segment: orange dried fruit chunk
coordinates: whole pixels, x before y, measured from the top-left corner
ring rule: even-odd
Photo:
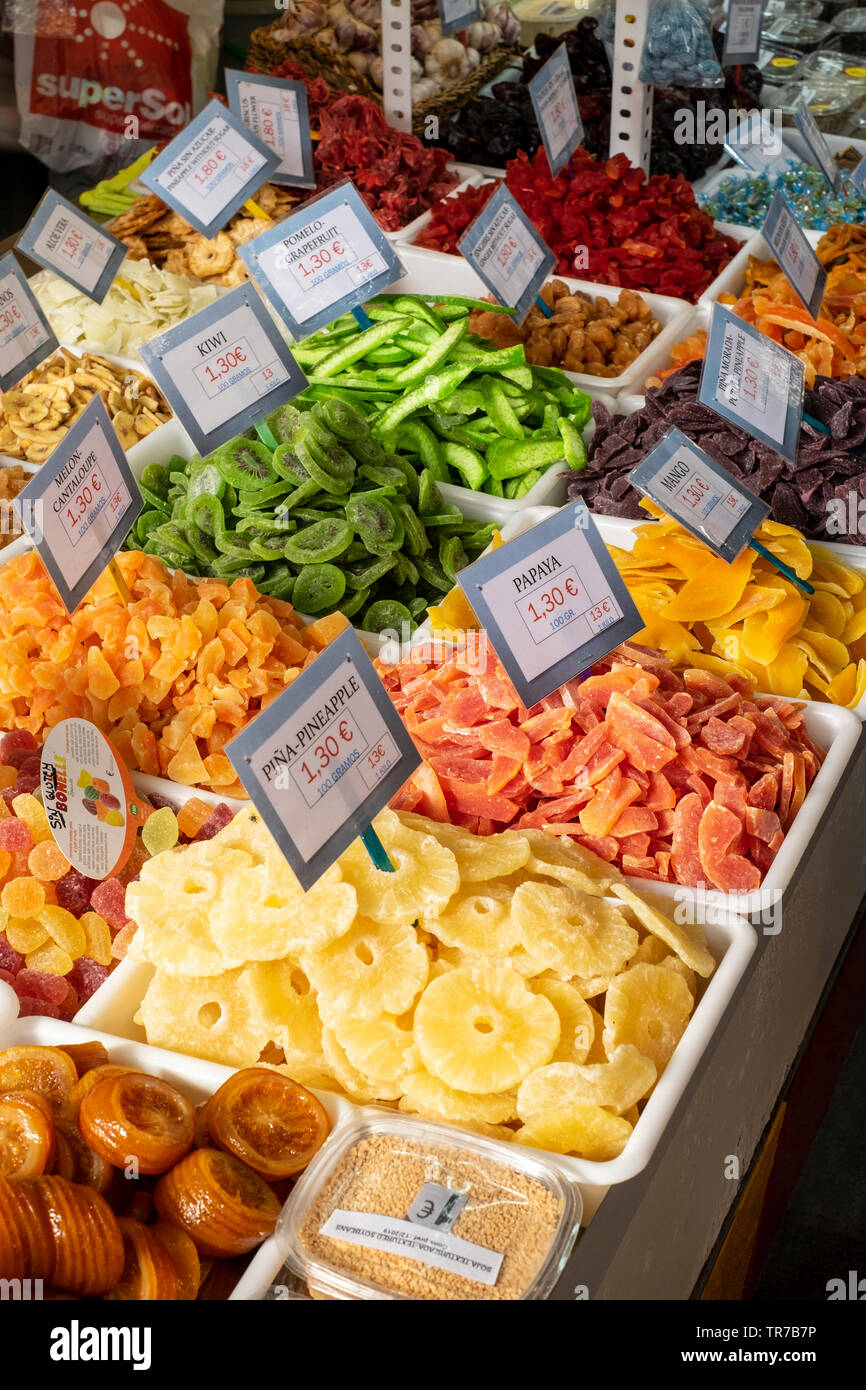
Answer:
[[[43,840],[36,844],[28,856],[28,868],[35,877],[46,882],[54,882],[69,872],[71,865],[55,840]]]

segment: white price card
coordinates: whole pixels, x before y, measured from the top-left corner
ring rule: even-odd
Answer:
[[[761,46],[760,38],[765,4],[765,0],[728,0],[723,54],[722,61],[723,65],[731,65],[753,63],[757,61]]]
[[[57,340],[27,283],[26,276],[11,251],[0,258],[0,390],[6,390],[19,380],[57,347]]]
[[[204,236],[212,238],[271,175],[280,162],[279,156],[261,140],[230,110],[214,98],[182,132],[171,141],[140,176],[141,181]]]
[[[796,159],[794,152],[784,143],[781,122],[777,124],[773,113],[766,111],[736,111],[736,128],[730,121],[728,127],[728,137],[724,142],[724,149],[740,166],[759,174],[783,173]]]
[[[238,250],[245,264],[295,338],[307,336],[386,289],[406,273],[396,254],[351,181],[345,179],[322,194],[305,202],[295,213]]]
[[[699,401],[793,462],[796,456],[802,417],[805,368],[799,359],[717,302],[713,310],[699,391]]]
[[[827,275],[782,193],[776,192],[762,227],[762,232],[791,286],[814,320],[819,314],[825,291]]]
[[[120,548],[143,507],[143,500],[101,397],[97,394],[13,504],[23,525],[33,541],[67,609],[71,613]]]
[[[309,889],[335,860],[360,835],[420,764],[419,755],[354,629],[348,627],[301,674],[288,689],[227,746],[226,754],[304,889]]]
[[[279,156],[280,162],[270,176],[270,182],[280,185],[314,188],[316,184],[314,169],[306,86],[301,82],[227,69],[225,73],[226,87],[230,108],[259,139]]]
[[[584,139],[584,134],[566,44],[562,43],[529,82],[529,91],[551,172],[555,177]]]
[[[832,192],[836,192],[840,181],[840,173],[839,168],[823,134],[820,130],[805,99],[801,97],[794,111],[795,124],[806,146],[809,162],[822,173]]]
[[[141,356],[201,454],[207,453],[238,435],[262,417],[305,389],[307,380],[280,335],[259,296],[250,285],[239,287],[141,347]]]
[[[72,203],[50,188],[43,196],[16,243],[17,249],[46,268],[54,271],[97,303],[102,301],[128,252],[125,245],[107,232]]]
[[[643,623],[583,501],[575,502],[458,573],[458,581],[523,703],[528,709],[575,677],[642,628]]]
[[[500,186],[457,243],[461,254],[469,262],[501,304],[515,309],[518,321],[524,319],[557,260],[511,194],[504,186]]]
[[[480,0],[438,0],[438,6],[440,26],[443,36],[448,36],[467,27],[476,21],[481,19],[481,7]]]
[[[759,524],[769,514],[769,507],[677,429],[672,429],[629,475],[629,482],[641,493],[655,502],[722,558],[731,563],[745,549]]]

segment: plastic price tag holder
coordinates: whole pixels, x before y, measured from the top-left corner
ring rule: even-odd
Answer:
[[[805,99],[801,97],[794,111],[795,124],[806,146],[810,163],[821,172],[832,192],[836,193],[840,180],[840,172],[835,159]]]
[[[583,501],[577,501],[458,573],[458,581],[526,708],[532,707],[640,630],[644,624]]]
[[[145,504],[100,395],[96,395],[31,481],[13,502],[24,529],[28,532],[67,610],[71,613],[103,571],[109,567]]]
[[[722,147],[740,166],[758,174],[770,174],[783,172],[797,159],[794,153],[784,142],[781,129],[765,112],[755,111],[748,113],[736,112],[736,134],[731,130]]]
[[[865,155],[850,175],[850,181],[861,195],[866,198],[866,157]]]
[[[762,233],[770,246],[782,270],[801,302],[814,319],[819,313],[827,281],[827,272],[823,269],[790,207],[781,192],[776,192],[762,227]]]
[[[543,140],[545,151],[552,175],[556,176],[585,138],[566,46],[563,42],[529,82],[529,90],[537,123]]]
[[[422,761],[355,631],[349,626],[304,670],[291,686],[226,747],[225,751],[254,804],[305,890],[309,889],[352,842],[361,835]]]
[[[200,453],[206,454],[244,431],[263,416],[303,391],[308,382],[252,286],[240,286],[141,347],[141,356]]]
[[[724,560],[732,563],[749,544],[755,530],[769,513],[769,506],[743,486],[679,430],[674,427],[629,475],[629,482],[641,493],[652,500]]]
[[[753,63],[757,61],[761,46],[760,38],[764,14],[765,0],[728,0],[724,46],[722,58],[722,66]]]
[[[478,0],[437,0],[441,32],[443,36],[448,36],[466,28],[474,22],[481,19],[481,6]]]
[[[538,297],[541,288],[556,262],[556,258],[505,186],[500,186],[460,239],[457,247],[501,305],[515,308],[517,321],[522,321]]]
[[[20,251],[44,267],[55,272],[96,302],[102,302],[127,253],[127,248],[68,200],[52,189],[47,189],[15,245]]]
[[[213,237],[271,175],[280,164],[280,157],[261,140],[229,109],[215,99],[173,139],[140,176],[140,181],[205,237]]]
[[[295,338],[307,337],[386,289],[405,274],[403,266],[352,182],[344,179],[325,193],[306,201],[297,211],[238,250],[250,273]]]
[[[33,293],[13,253],[9,252],[0,257],[0,390],[6,391],[58,347],[58,342]]]
[[[229,107],[253,134],[279,156],[280,162],[270,176],[270,182],[279,185],[312,188],[316,186],[306,86],[301,82],[227,69],[225,77]]]
[[[796,459],[800,427],[803,415],[804,365],[798,358],[718,303],[713,308],[699,390],[700,402],[792,462]]]

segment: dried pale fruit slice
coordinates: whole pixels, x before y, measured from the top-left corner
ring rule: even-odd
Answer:
[[[604,1046],[610,1056],[616,1047],[631,1044],[654,1062],[659,1074],[664,1070],[687,1026],[693,1007],[693,1000],[686,981],[677,973],[660,965],[638,964],[623,972],[611,985],[606,994],[604,1016]]]
[[[525,1074],[550,1060],[559,1039],[559,1018],[553,1005],[545,998],[533,994],[519,974],[506,966],[497,969],[463,966],[428,984],[415,1011],[415,1038],[426,1069],[452,1088],[478,1094],[507,1090],[519,1084]]]
[[[530,987],[534,993],[543,995],[554,1005],[560,1020],[560,1039],[552,1058],[553,1062],[585,1063],[596,1035],[594,1012],[574,985],[563,981],[551,974],[545,974],[530,981]]]
[[[530,851],[529,843],[526,832],[507,830],[488,836],[478,836],[467,830],[447,823],[436,822],[414,812],[398,811],[398,815],[403,824],[419,832],[432,835],[452,852],[456,858],[461,882],[486,882],[493,878],[504,877],[526,866]]]
[[[350,1016],[370,1021],[384,1012],[400,1015],[411,1007],[428,978],[429,960],[427,949],[419,943],[411,925],[383,924],[360,916],[349,931],[336,942],[320,951],[312,952],[303,959],[304,969],[318,992],[318,1007],[323,1020],[332,1027],[334,1020]]]
[[[497,1126],[517,1116],[514,1096],[506,1093],[484,1095],[455,1090],[425,1070],[417,1070],[403,1079],[403,1095],[399,1104],[400,1111],[417,1113],[460,1125],[478,1123],[489,1126]]]
[[[514,894],[513,914],[521,929],[524,946],[541,964],[566,978],[577,976],[585,978],[618,972],[635,952],[639,938],[619,910],[603,900],[575,889],[527,881]]]
[[[78,1079],[76,1068],[71,1058],[59,1048],[31,1045],[24,1045],[0,1051],[0,1092],[19,1090],[32,1090],[45,1098],[55,1119],[61,1118],[68,1112],[70,1095]]]
[[[345,1015],[335,1021],[335,1033],[352,1067],[371,1080],[371,1084],[381,1081],[390,1087],[421,1066],[420,1059],[413,1037],[413,1020],[410,1013],[399,1017],[389,1014],[383,1014],[372,1020],[364,1020]]]
[[[211,916],[236,874],[249,866],[249,855],[227,848],[216,853],[209,841],[155,857],[144,864],[139,881],[128,884],[126,895],[126,909],[139,926],[130,944],[129,953],[133,959],[146,960],[159,969],[185,976],[219,975],[229,963],[211,933]],[[237,947],[231,958],[231,964],[243,964],[244,952]],[[236,913],[236,919],[244,920],[245,904]]]
[[[308,892],[304,893],[288,866],[281,871],[275,871],[262,864],[235,871],[224,882],[221,899],[210,912],[210,927],[213,939],[225,963],[235,965],[250,961],[280,960],[288,955],[296,956],[303,951],[319,949],[338,939],[349,929],[356,916],[357,900],[354,888],[341,879],[339,866],[332,866]]]
[[[396,1100],[401,1092],[401,1085],[398,1081],[390,1084],[380,1080],[366,1077],[353,1067],[333,1030],[326,1026],[323,1030],[323,1049],[329,1071],[340,1088],[349,1098],[359,1104],[365,1104],[375,1100]]]
[[[611,893],[630,908],[645,929],[662,940],[691,969],[704,978],[708,978],[714,971],[716,963],[701,937],[700,929],[695,925],[688,929],[683,925],[677,924],[656,909],[626,884],[621,882],[611,887]]]
[[[258,1067],[237,1071],[214,1093],[207,1105],[207,1126],[215,1146],[233,1154],[266,1179],[275,1180],[292,1176],[306,1166],[324,1142],[330,1129],[327,1113],[312,1093],[274,1070]]]
[[[386,809],[375,818],[374,826],[394,867],[393,874],[375,868],[361,841],[356,839],[338,861],[343,876],[356,889],[359,914],[390,924],[400,924],[420,918],[437,916],[458,887],[460,879],[455,855],[431,834],[423,834],[403,824],[395,812]]]
[[[624,1119],[596,1105],[578,1103],[541,1112],[533,1116],[515,1135],[515,1143],[544,1149],[561,1154],[571,1154],[593,1161],[602,1162],[615,1158],[622,1152],[632,1132],[632,1126]]]
[[[507,966],[527,979],[541,974],[545,967],[520,945],[504,956],[483,954],[465,951],[453,946],[440,945],[436,946],[437,964],[453,968],[468,966],[482,967],[494,969]]]
[[[609,892],[611,884],[621,880],[621,875],[616,867],[567,837],[558,836],[549,831],[529,828],[520,832],[528,840],[530,851],[526,866],[532,873],[555,879],[571,887],[595,896],[601,896]]]
[[[0,1175],[15,1180],[38,1176],[50,1168],[55,1148],[54,1124],[51,1109],[46,1098],[33,1090],[16,1090],[0,1094]]]
[[[301,1056],[307,1059],[309,1066],[322,1062],[321,1025],[315,992],[306,973],[290,959],[248,965],[240,973],[239,988],[248,1003],[251,1015],[263,1035],[283,1050],[287,1057]]]
[[[577,1103],[602,1106],[621,1114],[648,1093],[657,1078],[655,1064],[629,1044],[613,1049],[610,1060],[599,1064],[579,1065],[568,1063],[553,1063],[530,1073],[521,1084],[517,1096],[518,1115],[524,1121],[541,1112]]]
[[[696,992],[696,978],[694,973],[679,956],[670,951],[661,939],[648,933],[644,938],[628,965],[644,963],[661,965],[674,970],[685,978],[694,999]]]
[[[445,910],[436,917],[422,919],[421,926],[441,941],[468,953],[495,956],[506,956],[522,942],[520,928],[511,913],[513,889],[509,884],[491,882],[486,884],[474,883],[460,886],[450,900]]]
[[[138,1016],[150,1044],[239,1067],[255,1064],[264,1046],[270,1041],[239,985],[241,970],[236,970],[201,978],[177,975],[164,970],[157,970],[144,995]]]

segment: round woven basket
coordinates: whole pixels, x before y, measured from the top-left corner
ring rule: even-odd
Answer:
[[[413,105],[413,130],[416,135],[423,135],[428,118],[433,117],[439,121],[440,127],[458,110],[479,94],[479,90],[506,68],[512,65],[522,57],[522,50],[502,46],[483,56],[479,66],[462,80],[435,97]]]

